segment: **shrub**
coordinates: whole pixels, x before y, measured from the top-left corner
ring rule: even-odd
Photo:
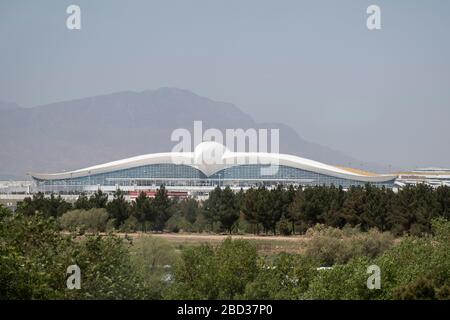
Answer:
[[[112,218],[113,219],[109,218],[106,224],[105,231],[108,232],[114,232],[116,229],[116,220]]]
[[[76,210],[70,211],[62,215],[59,219],[59,221],[63,229],[68,230],[77,230],[91,232],[105,232],[108,220],[108,215],[105,209],[101,208],[99,209],[95,208],[88,210]]]
[[[143,278],[148,288],[151,288],[150,293],[150,297],[156,299],[160,299],[162,293],[166,287],[170,284],[170,280],[172,276],[172,269],[178,260],[179,256],[172,245],[166,240],[151,236],[139,236],[134,242],[133,246],[130,247],[130,251],[132,256],[132,261]]]
[[[187,231],[189,232],[194,230],[193,225],[182,216],[178,213],[171,216],[166,223],[166,228],[169,232],[173,232],[177,233],[180,231]]]
[[[393,295],[395,300],[427,300],[436,299],[436,293],[435,286],[432,280],[423,278],[418,278],[418,279],[404,286],[399,287],[394,289]]]
[[[292,234],[291,226],[288,220],[284,217],[278,222],[278,228],[279,232],[283,235],[288,236]]]
[[[139,230],[140,226],[139,222],[138,221],[134,216],[129,216],[119,228],[120,231],[123,232],[135,232]]]
[[[367,267],[372,264],[366,257],[360,257],[350,260],[346,265],[337,265],[330,269],[318,270],[315,277],[311,281],[308,289],[303,296],[304,299],[349,300],[370,299],[377,294],[377,290],[369,290],[367,287],[367,280],[369,275],[367,273]]]
[[[432,220],[432,230],[435,236],[419,237],[409,236],[402,240],[400,244],[389,250],[375,261],[375,264],[379,265],[382,271],[382,289],[380,295],[383,299],[406,298],[430,298],[430,292],[427,288],[432,287],[436,294],[436,298],[440,298],[446,295],[446,291],[450,284],[450,222],[442,219]]]
[[[362,232],[355,228],[351,228],[347,227],[342,229],[338,229],[321,225],[317,225],[309,229],[305,235],[310,239],[306,242],[305,253],[306,256],[315,260],[322,266],[332,266],[336,264],[344,264],[353,258],[358,257],[364,257],[372,259],[378,256],[391,247],[394,243],[394,238],[390,233],[386,232],[382,233],[374,229],[372,229],[367,232]]]
[[[405,238],[397,245],[392,247],[375,259],[363,257],[353,259],[344,265],[336,265],[330,270],[322,270],[311,282],[305,298],[312,299],[450,299],[450,222],[440,219],[432,221],[432,230],[435,236],[419,237],[409,236]],[[379,266],[381,273],[381,290],[367,290],[366,285],[367,276],[366,269],[371,264]]]
[[[256,248],[250,242],[242,240],[232,240],[229,238],[225,240],[216,248],[206,245],[188,248],[183,251],[181,261],[176,265],[175,269],[173,282],[164,296],[170,299],[231,299],[236,298],[243,294],[247,284],[253,281],[258,272]]]
[[[273,261],[261,261],[259,268],[261,268],[255,280],[247,285],[243,298],[254,300],[270,300],[281,299],[286,300],[297,299],[301,299],[308,288],[310,282],[317,272],[315,263],[311,260],[300,255],[294,255],[282,253],[274,257]]]
[[[55,220],[46,218],[39,214],[27,217],[21,214],[2,214],[0,218],[0,284],[0,299],[139,299],[149,297],[149,291],[133,264],[127,247],[123,240],[114,236],[86,236],[78,240],[72,235],[61,234]],[[74,263],[81,268],[81,290],[68,290],[66,286],[66,268]]]

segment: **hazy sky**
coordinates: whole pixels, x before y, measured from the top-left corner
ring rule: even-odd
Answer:
[[[138,91],[168,86],[186,89],[215,100],[232,102],[259,121],[279,121],[292,126],[305,139],[326,145],[362,160],[403,167],[433,165],[450,166],[450,1],[390,0],[293,1],[281,0],[212,0],[104,1],[100,0],[44,1],[0,0],[0,100],[13,101],[23,106],[28,106],[125,90]],[[370,31],[366,28],[366,8],[371,4],[380,5],[382,12],[382,30]],[[81,6],[82,31],[71,31],[66,28],[66,9],[71,3]]]

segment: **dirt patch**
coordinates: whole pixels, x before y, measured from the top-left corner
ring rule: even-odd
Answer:
[[[303,251],[305,242],[309,240],[306,236],[292,236],[288,237],[284,236],[244,235],[206,234],[193,234],[157,233],[133,233],[126,235],[135,239],[142,237],[150,236],[164,239],[179,247],[192,246],[207,244],[216,245],[229,237],[233,239],[240,239],[254,242],[259,252],[264,255],[269,255],[283,252],[292,253],[300,253]],[[118,235],[125,236],[125,234],[120,234]]]

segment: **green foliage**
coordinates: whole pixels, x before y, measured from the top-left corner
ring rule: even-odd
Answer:
[[[37,213],[27,216],[21,213],[14,214],[0,205],[0,299],[252,299],[450,299],[450,222],[442,218],[431,220],[430,235],[407,236],[394,246],[392,235],[374,230],[362,232],[357,228],[346,227],[339,229],[318,225],[307,232],[308,239],[304,253],[296,255],[282,253],[268,258],[258,257],[255,247],[248,241],[227,239],[216,247],[205,245],[185,248],[179,256],[171,244],[155,237],[138,237],[134,242],[111,235],[103,236],[96,235],[77,237],[72,234],[61,233],[56,219]],[[81,268],[81,290],[69,290],[66,286],[66,268],[74,263]],[[92,209],[88,211],[76,210],[63,215],[58,221],[69,220],[76,217],[84,222],[100,215],[105,215],[105,210]],[[367,267],[371,265],[378,265],[381,271],[381,289],[368,290],[366,283],[368,278]],[[323,265],[331,266],[330,270],[317,268]]]
[[[199,212],[199,205],[197,201],[193,198],[189,197],[189,198],[183,200],[179,203],[178,207],[180,210],[181,214],[184,218],[185,220],[191,224],[193,224],[196,222]]]
[[[431,279],[423,278],[418,278],[412,282],[403,286],[394,289],[393,298],[399,300],[437,300],[435,299],[444,300],[450,300],[450,287],[447,283],[441,286],[437,286],[435,281]]]
[[[234,192],[233,192],[228,185],[222,192],[221,199],[219,206],[219,210],[218,213],[220,222],[224,229],[228,231],[231,234],[236,222],[239,218],[240,209],[237,202],[237,198]]]
[[[335,265],[331,270],[322,270],[312,279],[308,290],[304,297],[310,299],[449,299],[450,275],[450,221],[439,219],[432,221],[432,230],[435,236],[419,237],[409,236],[402,240],[400,244],[394,246],[375,259],[364,257],[351,259],[347,264]],[[378,265],[381,271],[381,290],[370,290],[366,288],[367,270],[368,265]]]
[[[60,216],[64,213],[72,209],[72,205],[64,200],[62,199],[60,195],[56,196],[52,193],[49,197],[45,197],[44,193],[37,193],[31,198],[27,197],[18,205],[17,212],[23,214],[27,216],[35,215],[36,213],[40,213],[47,217],[53,217],[55,218]]]
[[[74,209],[83,210],[88,210],[92,208],[89,199],[85,193],[81,193],[78,197],[73,206],[74,206]]]
[[[154,299],[162,299],[161,293],[166,289],[170,282],[170,279],[173,266],[177,263],[179,256],[173,247],[168,241],[154,237],[148,236],[141,236],[135,240],[133,246],[129,248],[132,255],[132,261],[140,275],[142,275],[145,286],[149,288],[149,298]]]
[[[318,265],[328,267],[337,264],[344,264],[353,258],[360,257],[365,257],[371,259],[376,258],[388,249],[394,245],[394,237],[388,232],[382,233],[374,229],[372,229],[367,232],[361,232],[360,229],[347,227],[342,229],[333,228],[322,225],[317,225],[313,228],[309,229],[306,234],[307,240],[305,247],[305,256],[316,261]]]
[[[75,230],[91,232],[105,232],[109,216],[105,209],[101,208],[101,209],[94,208],[89,210],[73,210],[66,213],[62,215],[59,219],[62,228],[66,230]]]
[[[364,231],[375,228],[383,232],[389,231],[398,237],[407,234],[421,236],[432,233],[431,221],[439,217],[450,219],[450,187],[442,186],[435,189],[426,185],[408,186],[395,193],[391,189],[381,188],[369,184],[365,186],[352,187],[346,191],[341,187],[333,187],[319,186],[303,188],[286,187],[278,186],[270,190],[263,186],[256,189],[252,188],[246,191],[233,192],[229,187],[222,189],[218,187],[210,192],[209,199],[203,202],[190,198],[176,201],[169,198],[164,185],[158,189],[154,198],[150,198],[143,192],[130,204],[125,199],[125,192],[118,190],[114,193],[114,199],[108,203],[108,196],[99,190],[88,198],[82,193],[74,204],[75,209],[107,208],[116,230],[126,221],[128,226],[137,219],[137,225],[131,229],[143,231],[183,230],[193,232],[252,232],[258,234],[262,231],[273,234],[282,233],[286,235],[306,232],[307,229],[317,224],[338,228],[342,228],[346,226],[357,227]],[[45,197],[41,192],[30,198],[26,198],[19,206],[17,211],[28,216],[41,213],[48,217],[58,217],[72,208],[71,204],[56,196]],[[245,219],[245,223],[240,220],[241,216]]]
[[[161,186],[157,191],[155,197],[152,202],[152,206],[155,213],[154,225],[153,229],[157,231],[163,231],[166,223],[173,213],[171,210],[172,202],[169,198],[166,190],[164,186]]]
[[[125,193],[119,189],[114,192],[114,199],[107,204],[107,211],[111,219],[114,219],[115,223],[115,227],[117,228],[129,217],[130,213],[130,208],[129,204],[125,199]]]
[[[255,280],[247,285],[243,298],[254,300],[278,300],[276,299],[289,300],[301,299],[309,287],[309,283],[316,274],[316,265],[312,260],[299,255],[294,255],[282,253],[274,257],[273,261],[260,261],[260,270]]]
[[[87,210],[94,208],[106,208],[108,200],[108,195],[104,193],[99,189],[88,198],[86,194],[85,193],[81,193],[77,199],[74,204],[74,208],[76,209]]]
[[[436,219],[431,222],[434,236],[420,237],[410,236],[403,239],[401,243],[393,248],[377,259],[375,263],[383,270],[382,277],[382,281],[384,284],[381,296],[386,299],[391,299],[395,297],[401,297],[401,291],[410,291],[411,287],[417,286],[417,288],[425,287],[423,281],[433,280],[432,284],[437,291],[450,285],[450,222],[443,219]],[[413,284],[416,280],[419,283]],[[400,290],[395,295],[396,290]]]
[[[217,187],[212,191],[210,192],[209,197],[204,204],[204,213],[206,220],[210,222],[211,226],[211,230],[214,230],[214,222],[219,222],[221,231],[226,230],[231,234],[234,227],[239,218],[240,209],[238,199],[235,193],[228,186],[224,189],[219,188],[221,187]]]
[[[150,222],[155,220],[155,216],[156,212],[152,207],[150,198],[148,198],[145,192],[141,192],[134,202],[132,202],[131,209],[132,216],[134,217],[141,226],[141,231],[146,231],[146,226],[147,226],[146,222]]]
[[[231,299],[236,298],[244,293],[246,285],[254,279],[258,272],[256,248],[251,243],[240,240],[231,240],[230,238],[225,240],[216,248],[206,245],[188,248],[182,253],[181,261],[175,266],[174,279],[172,284],[166,292],[165,297],[169,299]]]
[[[149,298],[150,288],[147,288],[142,276],[135,267],[131,259],[129,252],[129,245],[125,244],[123,239],[115,236],[101,237],[103,236],[88,236],[80,244],[81,248],[76,256],[75,263],[80,267],[82,274],[82,279],[81,290],[74,290],[70,291],[70,298],[85,299],[142,299]]]
[[[363,257],[350,260],[347,264],[341,265],[337,265],[330,269],[317,270],[316,276],[310,281],[308,289],[303,296],[304,299],[337,300],[349,300],[372,299],[377,290],[369,290],[367,287],[367,279],[369,275],[367,273],[367,267],[371,265],[370,260]]]
[[[283,216],[278,223],[277,226],[280,233],[285,236],[288,236],[292,234],[293,230],[291,230],[291,227],[288,220]]]
[[[120,232],[131,233],[137,232],[140,228],[141,226],[135,216],[129,216],[120,226],[119,230]]]
[[[89,201],[90,208],[106,208],[108,200],[108,196],[105,192],[104,194],[100,189],[90,196]]]
[[[122,239],[112,236],[88,236],[79,240],[70,235],[64,235],[60,233],[56,221],[52,218],[46,218],[40,214],[35,214],[29,217],[19,214],[13,214],[1,211],[0,235],[0,299],[136,299],[148,297],[149,290],[131,262],[127,247]],[[66,286],[66,268],[74,263],[81,268],[81,290],[69,290]]]
[[[395,193],[391,189],[379,188],[368,184],[363,187],[352,187],[346,192],[342,188],[321,186],[294,189],[293,187],[286,188],[278,187],[269,191],[263,187],[246,191],[242,203],[242,210],[247,221],[253,225],[255,233],[259,233],[259,225],[266,231],[277,232],[276,224],[286,230],[284,222],[279,224],[284,216],[291,224],[291,229],[293,233],[297,231],[304,232],[309,228],[317,224],[322,224],[333,227],[342,228],[347,225],[361,228],[364,232],[374,228],[383,231],[390,231],[396,235],[402,235],[406,233],[422,236],[431,232],[431,221],[436,217],[450,218],[450,187],[442,186],[436,189],[425,185],[408,186]]]
[[[173,232],[177,233],[181,231],[193,231],[194,229],[191,223],[190,223],[179,213],[174,213],[169,219],[166,223],[166,228],[169,232]]]

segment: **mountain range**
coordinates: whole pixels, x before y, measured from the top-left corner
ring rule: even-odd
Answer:
[[[175,88],[161,88],[139,92],[127,91],[55,103],[28,108],[21,107],[14,103],[0,102],[0,179],[25,179],[27,172],[57,172],[75,169],[147,153],[171,151],[175,143],[170,138],[172,131],[178,128],[186,128],[192,132],[194,121],[199,120],[203,121],[203,130],[210,128],[224,129],[251,128],[260,129],[280,128],[280,152],[293,154],[331,164],[358,167],[361,162],[336,150],[302,139],[297,132],[288,126],[278,123],[258,123],[250,116],[231,103],[219,102],[195,94],[189,91]],[[375,171],[386,170],[381,166],[373,163],[364,167]]]

